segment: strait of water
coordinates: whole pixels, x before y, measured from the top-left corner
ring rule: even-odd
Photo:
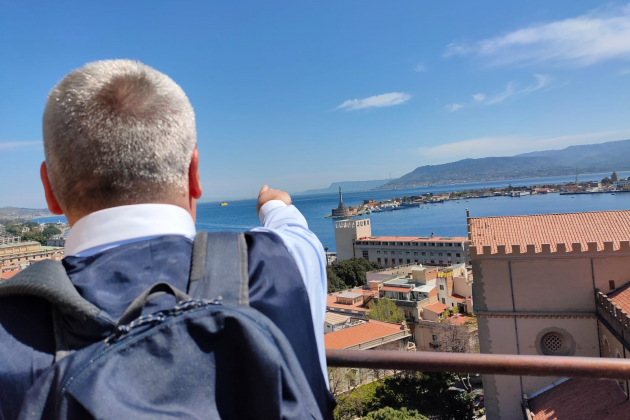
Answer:
[[[451,201],[419,208],[409,208],[397,211],[375,213],[359,217],[371,219],[372,235],[413,236],[426,236],[433,233],[437,236],[467,236],[466,209],[469,209],[471,217],[521,215],[630,209],[630,193],[618,193],[614,195],[607,194],[562,195],[556,194],[537,195],[521,197],[497,197]],[[431,192],[435,194],[445,192],[489,188],[504,188],[510,184],[515,187],[537,185],[548,183],[558,184],[573,181],[574,176],[500,181],[391,190],[349,192],[343,194],[344,205],[349,206],[360,204],[363,200],[372,199],[380,201],[395,197],[411,196]],[[197,208],[197,229],[211,231],[231,230],[244,231],[260,226],[255,210],[257,200],[250,200],[229,201],[229,206],[221,206],[217,203],[200,203]],[[297,195],[292,197],[294,205],[300,210],[307,220],[310,228],[330,251],[335,251],[334,228],[334,219],[325,218],[338,204],[338,194]],[[611,174],[580,175],[580,181],[599,180]],[[62,216],[34,219],[40,222],[66,221]],[[630,171],[618,174],[624,178],[630,176]]]

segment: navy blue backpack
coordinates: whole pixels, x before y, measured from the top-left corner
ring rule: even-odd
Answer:
[[[0,285],[0,296],[34,296],[45,299],[52,304],[56,346],[55,363],[44,371],[25,396],[19,419],[39,419],[323,419],[332,413],[322,413],[291,346],[282,332],[265,316],[249,306],[249,283],[247,265],[247,246],[243,234],[224,232],[213,234],[199,232],[194,242],[188,294],[166,283],[157,283],[135,299],[115,324],[95,306],[81,297],[69,280],[61,263],[47,260],[37,263]],[[69,350],[64,342],[64,327],[67,323],[107,331],[107,338],[76,351]],[[170,309],[142,316],[144,305],[157,297],[162,300],[172,294],[173,304]]]

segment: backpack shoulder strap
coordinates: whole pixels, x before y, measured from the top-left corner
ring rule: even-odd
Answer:
[[[201,231],[196,234],[193,246],[190,277],[188,288],[189,293],[193,298],[214,299],[220,299],[227,306],[249,306],[248,250],[244,234],[235,232],[218,232],[210,233]]]
[[[42,260],[30,266],[10,279],[0,283],[0,297],[9,296],[33,296],[45,299],[61,311],[84,322],[88,319],[97,319],[100,309],[80,296],[68,276],[61,262],[50,260]]]

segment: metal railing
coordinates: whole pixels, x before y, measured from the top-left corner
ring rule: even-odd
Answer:
[[[552,356],[499,355],[437,352],[407,352],[380,350],[339,350],[327,349],[326,354],[328,367],[337,367],[404,370],[430,372],[443,372],[504,375],[523,376],[541,376],[630,380],[630,360],[609,358]]]

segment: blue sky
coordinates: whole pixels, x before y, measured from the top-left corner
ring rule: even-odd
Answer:
[[[573,0],[512,2],[500,1],[284,1],[204,1],[12,2],[0,0],[0,205],[39,207],[45,205],[37,171],[43,158],[41,143],[41,117],[47,92],[69,71],[90,61],[113,58],[138,59],[169,75],[185,89],[196,111],[204,199],[248,198],[265,183],[291,192],[323,187],[334,181],[378,179],[401,176],[419,166],[475,157],[511,155],[516,153],[630,138],[630,4]]]

